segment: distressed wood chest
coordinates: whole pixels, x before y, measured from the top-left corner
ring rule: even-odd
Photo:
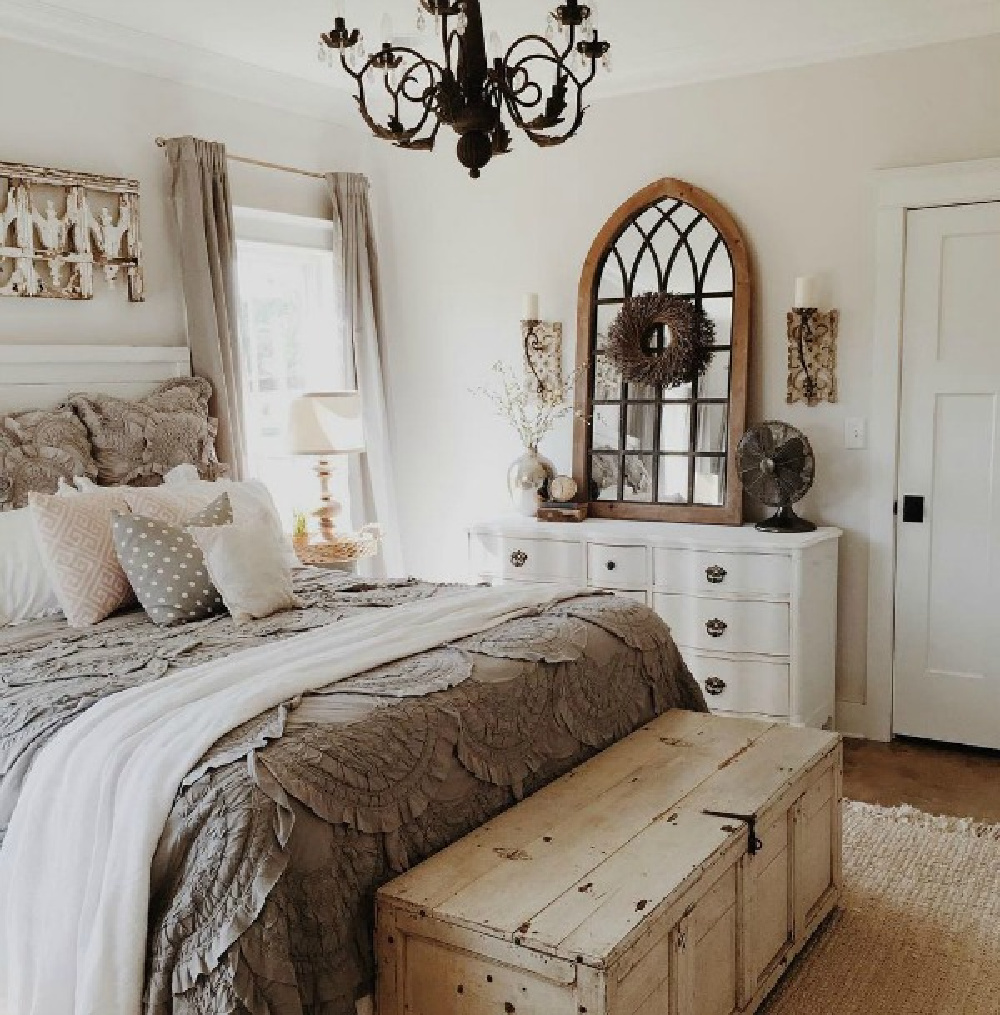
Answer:
[[[724,1015],[755,1010],[840,897],[842,744],[834,733],[673,710],[380,890],[377,903],[378,1015]]]

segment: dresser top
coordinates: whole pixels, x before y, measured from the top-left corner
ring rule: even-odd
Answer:
[[[742,527],[597,519],[589,519],[583,522],[541,522],[536,519],[517,516],[507,516],[471,526],[472,534],[494,534],[525,538],[642,544],[723,550],[769,552],[794,551],[841,538],[841,529],[824,526],[810,533],[768,533],[757,531],[751,523]]]

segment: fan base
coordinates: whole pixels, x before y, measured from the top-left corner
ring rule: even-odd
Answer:
[[[756,529],[763,532],[784,533],[804,533],[816,531],[817,527],[814,523],[797,516],[790,505],[784,505],[773,516],[756,524]]]

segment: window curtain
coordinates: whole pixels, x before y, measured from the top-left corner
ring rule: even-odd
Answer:
[[[341,283],[345,317],[345,374],[348,384],[353,383],[361,395],[366,452],[348,459],[351,512],[355,527],[376,522],[384,529],[382,554],[364,563],[363,573],[374,578],[395,578],[404,575],[404,566],[395,508],[388,420],[384,381],[385,354],[379,281],[378,255],[369,197],[370,182],[363,174],[335,173],[326,176],[335,219],[338,224],[342,246]]]
[[[219,420],[217,447],[220,460],[230,466],[234,479],[244,478],[247,460],[243,400],[242,368],[238,342],[239,307],[236,282],[236,242],[225,145],[186,137],[169,139],[165,146],[171,173],[171,198],[177,222],[188,335],[194,373],[211,381],[214,391],[211,413]]]

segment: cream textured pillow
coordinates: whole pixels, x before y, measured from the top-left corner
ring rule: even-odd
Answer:
[[[241,481],[220,480],[218,481],[173,482],[154,488],[129,488],[123,491],[133,513],[158,520],[167,524],[182,526],[188,524],[193,514],[203,509],[224,493],[228,494],[232,507],[234,523],[238,526],[267,527],[273,538],[282,541],[287,564],[297,567],[299,563],[289,538],[283,533],[281,521],[267,486],[258,480]]]
[[[286,561],[282,543],[276,540],[268,526],[203,527],[191,526],[187,529],[203,553],[210,577],[237,625],[285,610],[299,608],[301,604],[293,594],[292,571]]]
[[[66,497],[32,493],[28,499],[43,561],[56,596],[71,627],[84,627],[94,625],[133,601],[132,589],[116,555],[112,536],[111,517],[113,511],[128,512],[128,504],[117,490]]]

